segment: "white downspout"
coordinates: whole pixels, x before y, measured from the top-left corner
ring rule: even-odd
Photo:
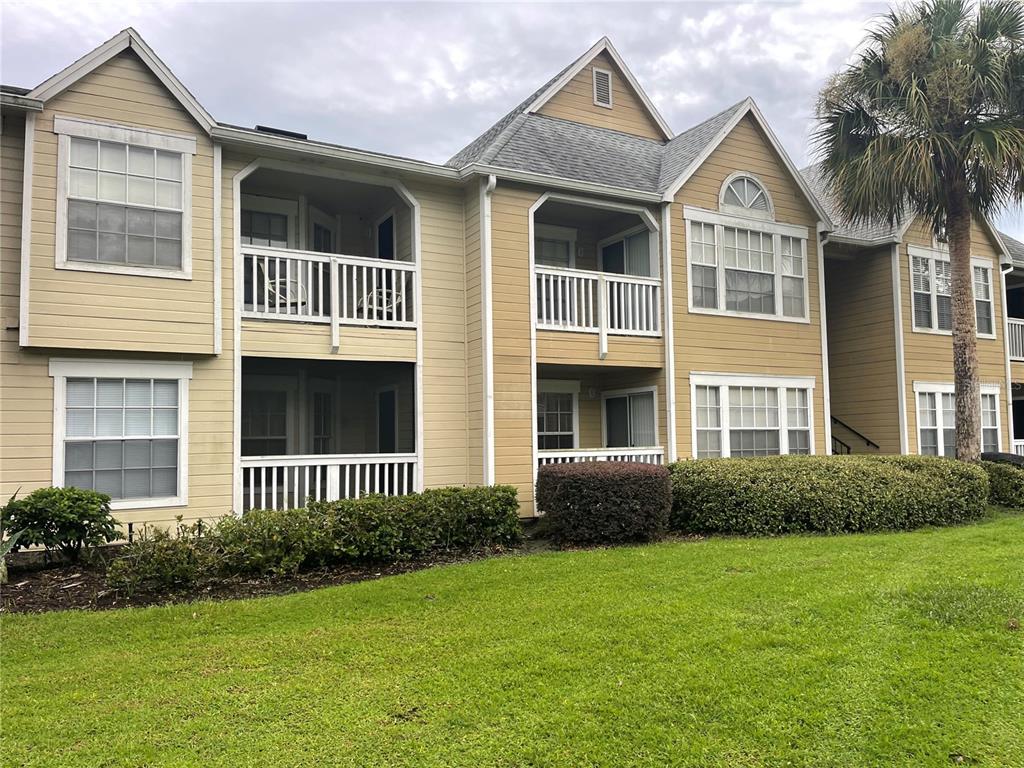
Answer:
[[[493,294],[492,271],[491,200],[496,184],[496,176],[492,173],[481,184],[480,200],[481,216],[481,272],[482,294],[481,300],[483,332],[483,339],[484,433],[483,438],[484,482],[487,486],[495,483],[494,406],[493,333]]]

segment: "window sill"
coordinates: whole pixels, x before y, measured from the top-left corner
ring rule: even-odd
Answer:
[[[55,265],[56,270],[64,270],[149,277],[191,281],[192,277],[190,269],[170,269],[151,267],[73,261],[68,260],[62,262],[58,261]]]
[[[713,309],[690,306],[688,311],[692,314],[699,314],[744,319],[748,319],[773,322],[781,322],[805,324],[810,325],[810,319],[806,317],[800,318],[734,311]]]
[[[925,328],[913,327],[912,330],[915,333],[927,334],[931,335],[951,337],[953,332],[940,329]],[[976,333],[976,338],[987,340],[996,340],[997,338],[996,334],[988,334]]]
[[[186,507],[188,502],[186,498],[176,497],[168,498],[147,498],[114,500],[109,504],[112,511],[124,511],[171,507]]]

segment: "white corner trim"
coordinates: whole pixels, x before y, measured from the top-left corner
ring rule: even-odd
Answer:
[[[667,438],[668,463],[678,460],[677,429],[674,330],[673,295],[671,220],[671,211],[672,203],[663,203],[662,208],[662,223],[661,240],[664,287],[662,293],[664,300],[664,316],[663,329],[665,348],[665,359]]]
[[[529,298],[528,310],[530,321],[530,377],[531,387],[530,391],[531,425],[531,476],[534,485],[536,483],[539,445],[536,426],[538,415],[537,407],[538,391],[536,334],[537,330],[536,291],[535,212],[548,200],[552,198],[552,193],[545,192],[530,206],[527,213],[528,233],[528,250]],[[536,506],[534,506],[534,515],[536,515]]]
[[[109,123],[89,119],[56,115],[53,121],[53,132],[59,135],[67,135],[80,138],[95,139],[194,155],[197,151],[197,141],[196,136],[182,133],[159,131],[155,129]]]
[[[627,82],[639,97],[646,111],[658,127],[666,140],[672,139],[673,134],[670,128],[642,88],[608,38],[604,37],[575,61],[565,72],[531,103],[523,111],[530,114],[536,112],[577,75],[600,53],[606,52],[625,77]]]
[[[50,78],[45,81],[30,92],[29,98],[45,101],[55,96],[120,53],[131,48],[143,62],[201,127],[209,135],[216,122],[174,74],[159,58],[134,29],[127,28]]]
[[[894,243],[891,247],[891,260],[895,338],[898,419],[899,423],[900,453],[906,455],[909,451],[909,437],[906,398],[904,354],[904,329],[902,315],[902,299],[899,248],[899,243]]]
[[[169,379],[178,381],[178,493],[175,497],[113,500],[109,506],[115,511],[188,506],[189,468],[189,382],[193,376],[192,362],[50,358],[48,369],[49,376],[53,379],[53,414],[52,485],[61,488],[64,484],[64,464],[66,412],[66,379],[75,377],[128,379],[132,378]]]
[[[36,114],[31,112],[25,115],[24,155],[23,166],[19,289],[19,344],[22,348],[30,344],[29,330],[30,326],[30,292],[33,210],[34,146]]]
[[[481,307],[483,332],[484,420],[483,448],[484,452],[484,485],[495,484],[496,470],[495,466],[494,395],[493,324],[493,297],[491,215],[492,196],[496,185],[496,176],[490,175],[480,182],[480,200],[481,277],[482,287]]]
[[[1012,449],[1014,439],[1012,383],[1012,366],[1010,356],[1008,322],[1008,315],[1006,303],[1006,288],[1005,277],[1013,268],[1012,264],[1003,265],[999,271],[1000,299],[1000,306],[1002,314],[1003,345],[1005,376],[1006,395],[1005,399],[1009,441],[1008,446]]]
[[[223,269],[222,265],[223,257],[222,238],[223,234],[222,207],[222,167],[223,163],[222,146],[216,142],[213,146],[213,297],[213,324],[214,328],[213,353],[218,356],[222,354],[223,348]]]
[[[821,342],[823,396],[823,423],[825,442],[823,453],[829,455],[832,451],[832,444],[829,360],[828,331],[826,307],[825,261],[822,243],[822,233],[824,226],[824,222],[819,222],[816,231],[816,247],[818,255],[819,325],[819,330]]]

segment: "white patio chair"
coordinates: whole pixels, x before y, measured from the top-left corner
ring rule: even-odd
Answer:
[[[272,276],[266,273],[261,263],[260,270],[263,275],[267,305],[264,311],[271,312],[276,311],[278,306],[284,308],[286,313],[292,313],[293,308],[296,314],[301,314],[300,310],[308,304],[308,292],[306,286],[297,278],[289,278],[282,276]]]

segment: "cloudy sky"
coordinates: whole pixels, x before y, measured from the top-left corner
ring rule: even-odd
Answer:
[[[5,0],[0,13],[0,80],[6,84],[32,87],[126,26],[134,26],[217,120],[248,126],[258,123],[304,132],[312,138],[434,161],[445,160],[550,77],[607,33],[675,132],[680,131],[748,95],[754,97],[798,166],[808,161],[808,134],[815,95],[827,75],[843,65],[871,17],[886,8],[886,3],[819,0],[800,2],[692,2],[671,4],[563,3],[390,4],[209,2],[21,2]],[[1024,240],[1024,212],[1011,209],[998,218],[1000,228]]]

